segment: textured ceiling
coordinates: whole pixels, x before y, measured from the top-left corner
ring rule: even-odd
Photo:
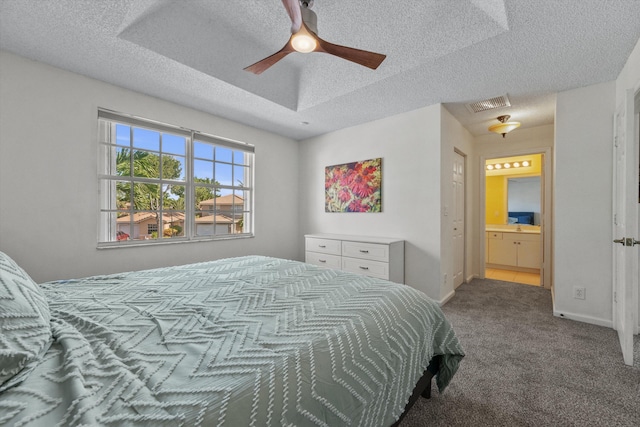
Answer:
[[[376,71],[324,54],[291,54],[258,77],[241,69],[279,50],[289,38],[290,21],[280,0],[50,0],[1,0],[0,5],[0,48],[52,65],[296,139],[301,139],[441,102],[473,135],[482,135],[500,114],[509,114],[527,127],[553,123],[556,92],[615,79],[640,36],[640,1],[636,0],[448,0],[364,1],[315,0],[313,8],[318,17],[319,35],[329,42],[387,54],[387,58]],[[512,106],[474,114],[465,107],[466,103],[507,94]]]

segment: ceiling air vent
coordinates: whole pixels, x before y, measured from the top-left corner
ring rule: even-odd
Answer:
[[[468,110],[473,113],[477,113],[489,110],[511,106],[510,102],[506,94],[502,96],[500,96],[484,100],[471,103],[465,104]]]

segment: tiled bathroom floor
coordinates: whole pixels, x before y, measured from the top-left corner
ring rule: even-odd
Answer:
[[[511,282],[520,283],[529,285],[540,286],[540,278],[539,274],[531,273],[520,272],[508,270],[494,269],[487,268],[485,271],[485,278]]]

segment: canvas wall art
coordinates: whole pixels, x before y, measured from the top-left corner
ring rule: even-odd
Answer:
[[[325,212],[381,212],[381,185],[382,181],[381,158],[367,160],[325,167]]]

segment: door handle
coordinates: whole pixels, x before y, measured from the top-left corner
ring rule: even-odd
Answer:
[[[615,243],[619,243],[623,245],[624,246],[630,246],[639,245],[640,241],[639,241],[634,238],[628,238],[622,237],[624,238],[612,240]]]

